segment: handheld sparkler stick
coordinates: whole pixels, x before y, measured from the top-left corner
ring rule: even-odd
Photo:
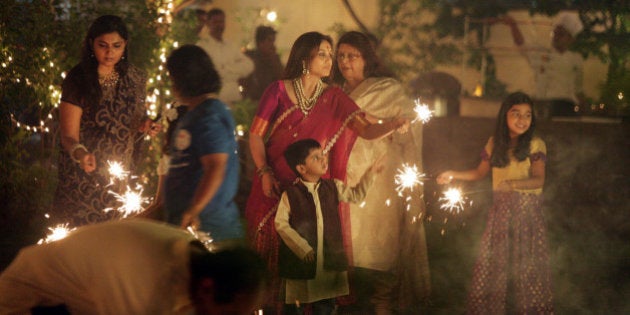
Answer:
[[[216,245],[212,242],[214,241],[209,232],[200,231],[191,225],[190,225],[186,228],[189,233],[190,233],[205,246],[208,251],[213,252],[216,250]]]

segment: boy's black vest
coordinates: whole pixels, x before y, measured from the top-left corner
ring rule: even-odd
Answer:
[[[323,237],[324,269],[334,271],[347,271],[348,263],[343,244],[343,239],[338,207],[339,206],[338,193],[334,180],[321,179],[317,190],[320,200],[324,230]],[[307,187],[300,181],[286,190],[291,212],[289,223],[309,244],[317,253],[317,222],[315,204],[312,196],[308,191]],[[279,257],[279,276],[290,279],[311,279],[315,278],[317,260],[323,257],[316,257],[314,262],[306,262],[295,255],[285,243],[280,238]]]

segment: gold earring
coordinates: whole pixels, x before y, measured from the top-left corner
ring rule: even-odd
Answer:
[[[306,65],[305,61],[302,61],[302,67],[303,65],[302,74],[305,75],[309,75],[310,71],[309,70],[306,66]]]

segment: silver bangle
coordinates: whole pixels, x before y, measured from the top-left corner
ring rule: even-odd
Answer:
[[[89,152],[86,147],[82,144],[80,143],[76,143],[71,147],[70,154],[71,159],[77,163],[78,163],[82,162],[74,157],[74,152],[78,149],[82,149],[86,151],[87,152]]]

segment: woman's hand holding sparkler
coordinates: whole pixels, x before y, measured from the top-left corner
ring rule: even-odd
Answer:
[[[84,149],[76,149],[72,154],[76,156],[76,161],[78,161],[79,165],[79,167],[85,171],[86,173],[90,173],[94,171],[96,168],[96,158],[94,154],[89,152]]]
[[[188,227],[192,227],[196,230],[200,225],[200,221],[198,215],[199,214],[194,214],[190,211],[187,211],[182,214],[182,220],[180,226],[182,228],[187,229]]]
[[[385,126],[389,130],[387,134],[389,134],[393,132],[397,132],[401,134],[408,132],[411,122],[408,118],[398,116],[387,120],[379,119],[372,117],[375,120],[376,124]]]
[[[140,132],[145,133],[150,136],[153,137],[155,136],[162,131],[163,127],[162,123],[157,122],[159,119],[159,117],[154,120],[147,118],[142,124],[139,129]]]
[[[436,181],[439,185],[449,184],[451,183],[454,177],[454,172],[449,170],[442,173],[437,176]]]
[[[407,132],[408,132],[411,123],[409,119],[400,117],[397,117],[392,119],[391,123],[395,126],[395,129],[398,133],[403,134]]]

